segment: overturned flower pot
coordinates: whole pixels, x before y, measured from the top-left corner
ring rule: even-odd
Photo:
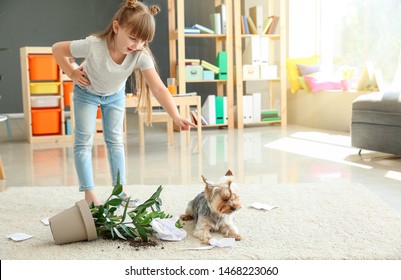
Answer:
[[[120,183],[119,172],[117,178],[117,183],[114,187],[112,192],[104,204],[98,205],[91,204],[89,207],[85,200],[78,201],[75,206],[68,209],[50,218],[49,222],[54,239],[57,244],[63,244],[81,241],[89,241],[97,239],[99,237],[109,238],[134,239],[140,239],[144,242],[148,242],[154,231],[151,225],[152,220],[158,218],[160,219],[171,218],[172,216],[161,211],[160,207],[162,203],[160,196],[163,186],[159,186],[155,193],[143,203],[133,208],[129,208],[128,198],[121,196],[123,187]],[[181,228],[181,224],[177,221],[176,226]]]
[[[94,221],[90,210],[86,201],[82,200],[77,202],[74,206],[50,218],[49,221],[50,227],[56,244],[63,244],[81,241],[89,241],[97,239],[97,233]]]

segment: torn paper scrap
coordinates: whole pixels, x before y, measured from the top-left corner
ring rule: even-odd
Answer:
[[[156,237],[162,240],[173,241],[178,241],[183,239],[186,237],[187,233],[184,229],[178,228],[175,225],[178,219],[178,215],[173,217],[164,219],[156,218],[151,221],[151,225],[153,230],[157,233]]]
[[[49,224],[49,218],[43,218],[41,221],[43,224],[48,226]]]
[[[229,247],[234,247],[236,245],[235,240],[235,238],[223,238],[218,240],[216,239],[211,239],[209,242],[210,245],[222,248]]]
[[[211,239],[209,242],[210,246],[197,247],[191,248],[185,248],[182,250],[209,250],[216,247],[225,248],[233,247],[236,245],[235,240],[235,238],[223,238],[218,240],[216,239]]]
[[[209,250],[216,247],[214,246],[202,246],[204,247],[200,247],[186,248],[182,248],[182,250]]]
[[[12,234],[6,236],[6,237],[11,239],[15,241],[23,241],[29,239],[33,237],[33,235],[31,235],[23,233],[14,233]]]
[[[278,208],[278,206],[272,206],[270,205],[257,202],[251,205],[251,207],[261,210],[265,210],[269,211],[275,208]]]

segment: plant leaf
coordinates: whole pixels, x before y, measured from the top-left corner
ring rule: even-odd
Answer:
[[[118,169],[117,178],[117,182],[112,192],[112,195],[117,196],[122,193],[122,188],[123,188],[121,184],[120,183],[120,172]]]
[[[137,230],[139,235],[144,242],[148,242],[148,236],[145,230],[138,222],[134,221],[133,222]]]
[[[104,204],[105,207],[110,206],[117,206],[121,205],[122,201],[122,199],[120,198],[114,198],[108,201]]]
[[[123,189],[122,185],[118,184],[117,183],[113,189],[112,194],[113,196],[117,196],[122,193],[122,189]]]
[[[122,223],[121,227],[128,236],[134,239],[137,237],[133,232],[131,227],[127,226],[123,224]]]
[[[126,240],[126,238],[119,232],[118,228],[116,228],[114,227],[113,229],[115,233],[116,233],[119,238]]]

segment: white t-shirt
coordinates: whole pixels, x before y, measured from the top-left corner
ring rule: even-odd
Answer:
[[[106,40],[94,36],[90,36],[84,39],[71,41],[70,50],[72,55],[76,58],[85,58],[84,62],[81,64],[86,72],[91,83],[87,88],[88,91],[102,96],[110,95],[122,89],[125,85],[127,79],[132,73],[134,68],[138,68],[142,71],[155,67],[152,59],[148,54],[143,51],[138,51],[127,55],[124,61],[120,64],[115,63],[110,56],[107,46]]]

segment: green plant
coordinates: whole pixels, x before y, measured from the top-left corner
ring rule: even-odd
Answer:
[[[155,193],[150,198],[140,205],[133,209],[128,209],[128,203],[123,206],[124,202],[120,195],[122,191],[122,186],[120,182],[119,174],[118,173],[117,183],[114,187],[112,192],[104,204],[97,206],[91,205],[90,208],[97,232],[98,237],[115,238],[127,239],[128,238],[136,239],[140,238],[143,242],[148,242],[150,237],[154,234],[150,224],[153,219],[158,218],[162,219],[171,217],[171,215],[164,213],[161,209],[162,202],[160,198],[160,195],[162,191],[162,186],[159,186]],[[178,222],[176,226],[181,227]]]
[[[342,74],[342,79],[345,80],[352,80],[355,74],[357,68],[346,65],[340,68],[340,70]]]

